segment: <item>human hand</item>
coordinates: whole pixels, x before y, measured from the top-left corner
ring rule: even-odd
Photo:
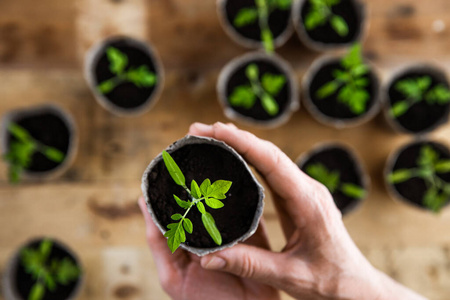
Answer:
[[[147,209],[144,198],[140,197],[138,202],[145,220],[147,235],[147,240],[152,252],[162,287],[173,299],[192,300],[232,300],[237,299],[260,300],[275,300],[279,299],[279,294],[276,289],[261,283],[249,279],[236,276],[232,274],[219,271],[205,269],[201,267],[199,257],[180,248],[173,254],[169,250],[166,239],[156,227]],[[247,242],[256,247],[264,249],[269,249],[268,241],[264,229],[264,225],[260,224],[257,231]]]
[[[210,137],[223,141],[240,153],[246,160],[258,170],[269,185],[287,243],[282,253],[275,253],[266,248],[242,244],[202,257],[200,261],[202,267],[208,270],[220,270],[227,274],[233,274],[243,278],[249,278],[282,290],[299,299],[368,299],[425,299],[397,283],[371,266],[353,242],[343,224],[341,215],[326,187],[305,174],[278,148],[272,143],[259,139],[251,133],[237,129],[234,125],[226,125],[218,122],[212,126],[198,123],[190,126],[189,134]]]

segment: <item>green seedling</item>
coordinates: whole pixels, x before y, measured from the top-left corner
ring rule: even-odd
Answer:
[[[337,191],[341,191],[345,195],[352,198],[359,199],[365,197],[366,193],[365,189],[359,186],[352,183],[342,183],[340,180],[340,174],[337,170],[332,171],[326,168],[323,164],[319,163],[315,163],[313,164],[309,164],[306,168],[306,173],[314,179],[318,181],[327,187],[331,194],[335,193]]]
[[[249,84],[236,87],[231,94],[229,98],[231,106],[242,107],[246,109],[252,108],[256,102],[257,99],[260,99],[263,109],[271,116],[276,115],[279,111],[279,106],[274,97],[276,97],[285,85],[286,79],[284,75],[280,75],[268,73],[264,73],[260,81],[259,67],[255,64],[251,64],[246,67],[245,73],[249,81]]]
[[[344,37],[348,35],[349,30],[348,25],[344,18],[336,14],[332,10],[333,6],[338,5],[342,0],[309,0],[310,8],[305,18],[304,22],[306,30],[310,31],[320,26],[324,26],[325,24],[329,23],[333,29],[339,36]]]
[[[15,123],[10,123],[8,126],[8,131],[16,140],[12,141],[9,147],[9,151],[5,154],[3,158],[9,165],[9,179],[11,183],[16,183],[20,181],[20,175],[23,170],[30,166],[34,153],[38,152],[42,154],[50,160],[59,163],[63,161],[65,157],[64,153],[55,148],[43,144],[33,138],[27,130]]]
[[[169,230],[163,235],[168,238],[167,243],[172,253],[174,253],[181,243],[186,241],[186,231],[192,235],[193,229],[193,223],[186,217],[193,207],[196,207],[201,214],[202,223],[212,239],[218,245],[222,245],[222,237],[216,225],[213,217],[210,213],[206,211],[205,206],[202,201],[208,206],[213,209],[223,208],[224,204],[221,200],[226,199],[226,194],[233,183],[225,180],[218,180],[211,184],[210,179],[205,179],[200,186],[193,180],[191,181],[190,190],[186,185],[185,177],[173,158],[164,150],[162,156],[166,167],[170,175],[176,184],[182,186],[187,192],[189,196],[189,200],[183,200],[174,194],[173,196],[178,206],[186,210],[183,215],[178,213],[172,215],[171,219],[177,222],[166,225]]]
[[[353,114],[359,115],[363,114],[367,108],[367,103],[370,98],[370,93],[366,90],[369,84],[369,80],[366,76],[370,71],[370,67],[366,64],[364,64],[361,52],[361,44],[355,44],[346,56],[341,59],[340,64],[343,69],[336,69],[332,71],[333,80],[325,84],[316,91],[316,97],[323,99],[337,93],[337,100],[348,107]]]
[[[77,265],[68,256],[61,259],[50,259],[50,255],[53,245],[52,241],[46,239],[42,241],[37,249],[31,248],[26,248],[21,251],[21,262],[26,272],[30,274],[35,282],[30,291],[28,296],[28,300],[39,300],[43,299],[47,290],[53,292],[57,289],[58,285],[63,286],[70,284],[79,278],[81,272]]]
[[[129,67],[127,71],[128,62],[128,58],[126,54],[122,52],[118,49],[113,47],[108,47],[106,50],[107,57],[110,63],[109,68],[111,72],[116,76],[100,83],[97,87],[98,91],[103,94],[107,94],[113,90],[119,85],[126,82],[130,82],[139,88],[143,87],[147,88],[155,85],[157,81],[157,77],[155,73],[150,71],[148,66],[142,65],[136,68],[134,67]]]
[[[450,198],[450,183],[445,181],[437,175],[448,173],[450,172],[450,159],[441,159],[436,151],[430,145],[425,145],[421,147],[419,156],[416,162],[417,166],[416,168],[408,169],[398,169],[389,174],[388,181],[392,184],[399,184],[413,178],[420,178],[424,180],[427,187],[427,190],[423,197],[423,205],[432,211],[438,213]]]
[[[258,22],[261,32],[261,40],[267,53],[273,53],[274,49],[273,35],[270,29],[269,24],[269,17],[272,12],[277,9],[280,10],[287,10],[291,8],[292,0],[255,0],[255,7],[243,8],[239,10],[233,21],[234,26],[238,28],[257,23]]]
[[[395,118],[397,118],[403,115],[415,104],[424,101],[430,105],[444,105],[450,102],[450,90],[443,84],[438,84],[431,88],[432,80],[430,76],[421,76],[421,77],[402,79],[395,84],[394,88],[405,97],[405,99],[394,103],[390,110],[390,115]]]

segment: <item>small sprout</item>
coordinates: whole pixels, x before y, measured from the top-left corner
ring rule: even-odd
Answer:
[[[118,85],[126,82],[130,82],[134,84],[137,88],[146,88],[154,86],[157,82],[157,77],[155,73],[150,71],[148,66],[142,65],[136,68],[130,66],[127,71],[128,62],[128,58],[126,54],[122,52],[118,49],[113,47],[109,47],[105,50],[110,64],[109,68],[111,72],[117,76],[111,78],[100,83],[97,87],[98,91],[103,94],[109,93],[115,89]]]
[[[8,126],[9,133],[15,138],[9,146],[9,151],[5,154],[3,158],[9,165],[9,179],[11,183],[16,183],[20,181],[20,173],[31,165],[33,155],[37,152],[41,153],[50,160],[59,163],[63,161],[65,157],[64,153],[57,149],[43,144],[33,138],[27,130],[15,123],[10,123]]]
[[[231,106],[242,107],[246,109],[252,108],[256,102],[257,98],[260,99],[263,109],[271,116],[276,115],[279,111],[279,106],[275,99],[275,98],[280,92],[286,83],[286,79],[284,75],[265,73],[262,75],[261,82],[259,79],[259,70],[257,64],[251,64],[246,67],[246,75],[250,83],[250,84],[239,86],[234,89],[229,98]]]
[[[390,114],[392,117],[397,118],[403,115],[415,104],[424,101],[430,105],[444,105],[450,102],[450,90],[442,84],[435,85],[435,86],[431,88],[432,80],[430,76],[420,76],[422,77],[408,78],[398,81],[393,88],[405,97],[405,99],[394,103],[390,110]]]
[[[450,159],[440,159],[438,152],[428,145],[425,145],[421,147],[419,156],[416,162],[417,166],[416,168],[408,169],[398,169],[389,174],[387,180],[392,184],[397,184],[408,181],[409,179],[416,178],[420,178],[425,181],[427,188],[422,200],[423,205],[432,211],[438,213],[448,201],[450,197],[450,184],[437,175],[441,174],[450,173]]]
[[[175,183],[183,187],[190,196],[190,200],[181,200],[178,196],[173,195],[178,206],[186,210],[183,215],[178,213],[172,215],[171,218],[177,223],[171,223],[167,225],[168,231],[163,235],[167,238],[167,243],[172,253],[174,253],[181,243],[186,242],[186,232],[192,235],[193,229],[193,225],[190,219],[186,217],[192,207],[196,206],[201,215],[202,223],[214,242],[218,245],[222,245],[222,237],[215,223],[213,216],[206,210],[204,204],[200,201],[204,201],[207,206],[213,209],[223,208],[224,204],[221,200],[227,199],[225,194],[230,190],[232,182],[224,180],[218,180],[211,184],[210,179],[205,179],[200,185],[194,180],[191,181],[190,190],[186,185],[185,176],[168,152],[163,151],[162,156],[166,167]]]
[[[306,16],[304,21],[305,27],[307,31],[311,31],[320,26],[323,26],[329,23],[333,29],[339,36],[344,37],[348,35],[349,30],[348,25],[344,18],[336,14],[332,10],[333,6],[338,5],[342,0],[309,0],[310,8]]]
[[[325,84],[316,91],[316,97],[323,99],[333,95],[337,93],[337,100],[348,107],[353,114],[358,115],[363,114],[367,108],[367,102],[370,98],[370,94],[366,89],[370,83],[366,75],[371,71],[368,65],[364,64],[361,52],[361,48],[360,44],[355,44],[350,50],[348,54],[341,60],[341,67],[344,69],[335,69],[332,74],[335,79]]]
[[[255,7],[243,8],[239,10],[235,17],[233,21],[234,26],[238,28],[244,27],[253,24],[257,23],[261,29],[261,40],[267,53],[272,53],[274,50],[273,34],[272,33],[269,26],[269,17],[271,13],[275,10],[287,10],[291,8],[291,4],[292,0],[255,0]]]
[[[323,164],[319,163],[315,163],[313,164],[309,164],[306,168],[306,173],[314,179],[318,181],[324,185],[332,194],[338,191],[351,198],[360,199],[365,197],[366,193],[365,189],[361,187],[351,183],[344,183],[340,182],[340,174],[337,170],[333,171],[327,169]]]
[[[80,275],[80,269],[68,256],[61,259],[49,259],[53,244],[50,240],[46,239],[42,241],[37,249],[29,248],[23,249],[21,253],[21,262],[26,272],[30,274],[35,282],[28,296],[28,300],[40,300],[44,298],[46,290],[53,292],[56,290],[58,285],[67,285],[76,280],[77,280]]]

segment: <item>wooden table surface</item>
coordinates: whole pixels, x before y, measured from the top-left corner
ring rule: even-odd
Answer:
[[[86,271],[87,281],[80,299],[167,299],[158,282],[155,267],[145,241],[144,224],[136,203],[140,190],[140,178],[147,164],[166,146],[185,135],[190,124],[195,121],[207,122],[226,121],[216,97],[215,84],[220,69],[231,59],[248,51],[231,42],[220,26],[214,0],[80,0],[72,1],[50,0],[1,0],[0,5],[0,115],[12,109],[50,102],[57,103],[71,112],[76,120],[80,133],[78,153],[72,168],[60,179],[40,184],[24,183],[11,187],[6,180],[6,164],[0,163],[0,271],[14,251],[30,237],[46,235],[57,237],[71,246],[80,256]],[[412,139],[406,136],[394,134],[385,124],[381,115],[361,127],[339,131],[319,124],[302,108],[282,127],[269,130],[242,127],[276,144],[293,159],[319,142],[333,140],[343,141],[354,147],[363,159],[372,178],[372,189],[369,197],[359,210],[345,218],[345,224],[356,243],[374,265],[404,284],[433,299],[446,300],[450,299],[450,209],[436,216],[394,202],[387,194],[382,179],[382,169],[388,153]],[[165,87],[159,102],[150,112],[136,118],[121,118],[111,115],[95,102],[82,76],[82,64],[85,51],[94,43],[112,34],[125,34],[151,41],[162,58],[166,73]],[[367,0],[370,10],[370,28],[364,44],[364,52],[378,67],[384,78],[398,66],[413,61],[434,61],[450,72],[450,0]],[[295,35],[278,52],[293,64],[300,83],[305,71],[317,54],[305,49]],[[268,195],[264,215],[268,224],[270,237],[274,250],[282,249],[284,242],[271,199]],[[437,139],[450,146],[450,124],[431,134]]]

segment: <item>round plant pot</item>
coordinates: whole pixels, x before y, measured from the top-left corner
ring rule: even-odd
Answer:
[[[299,0],[294,2],[293,7],[293,20],[295,29],[302,43],[309,48],[316,51],[327,51],[350,47],[354,43],[362,40],[366,33],[368,27],[367,14],[368,16],[366,5],[358,0],[341,0],[341,2],[332,8],[332,11],[343,18],[347,22],[349,31],[347,35],[342,37],[334,31],[329,22],[322,26],[319,26],[309,31],[305,28],[304,21],[307,14],[311,6],[309,2],[311,0]]]
[[[261,40],[261,32],[257,19],[256,22],[239,28],[233,25],[234,19],[240,10],[244,8],[249,8],[256,7],[255,0],[217,0],[217,10],[220,22],[226,33],[238,44],[244,47],[253,49],[264,48],[264,46]],[[289,38],[293,32],[293,28],[291,20],[291,16],[292,6],[291,9],[285,10],[281,10],[277,9],[272,12],[269,17],[269,27],[273,35],[273,39],[274,47],[281,47]]]
[[[263,52],[252,52],[236,58],[231,61],[222,69],[218,79],[217,86],[218,99],[224,111],[224,113],[229,119],[244,123],[248,125],[270,128],[279,126],[287,122],[294,111],[298,110],[300,106],[298,98],[298,88],[295,74],[288,63],[276,55],[268,55]],[[273,99],[277,102],[279,109],[275,115],[270,115],[264,108],[260,98],[256,97],[255,103],[251,108],[247,108],[239,106],[231,106],[230,97],[236,88],[243,86],[250,86],[250,81],[247,77],[246,72],[247,66],[254,64],[259,68],[259,76],[258,80],[261,81],[263,74],[284,75],[286,80],[285,84]]]
[[[202,224],[201,215],[196,209],[191,210],[187,216],[193,223],[193,234],[186,234],[186,242],[181,244],[181,247],[197,255],[201,256],[230,247],[250,237],[256,230],[263,211],[264,201],[264,192],[262,187],[258,182],[241,156],[233,149],[224,143],[211,138],[197,137],[188,135],[170,146],[165,150],[171,155],[182,171],[186,179],[188,187],[193,179],[200,184],[204,179],[210,179],[212,183],[217,180],[225,180],[232,181],[231,189],[226,193],[226,199],[222,200],[225,205],[219,209],[211,209],[205,205],[206,209],[214,218],[218,229],[222,236],[222,243],[219,247],[213,241]],[[184,213],[185,211],[176,204],[173,194],[184,200],[189,199],[187,192],[180,186],[176,185],[166,168],[160,153],[148,166],[142,177],[142,191],[145,197],[148,209],[155,223],[162,233],[167,232],[167,225],[173,222],[171,215],[175,213]]]
[[[9,144],[16,139],[8,132],[8,125],[13,122],[26,129],[34,139],[47,146],[53,147],[59,150],[65,154],[64,160],[60,163],[52,161],[47,158],[42,154],[37,152],[33,154],[30,166],[22,171],[21,175],[21,179],[30,180],[40,180],[53,179],[63,174],[71,165],[76,155],[78,142],[78,134],[75,123],[71,115],[59,106],[52,104],[47,104],[34,107],[14,110],[4,115],[2,119],[0,134],[0,147],[3,156],[9,151]]]
[[[397,118],[391,115],[390,111],[393,105],[399,101],[404,100],[405,96],[395,89],[395,84],[401,80],[412,78],[416,78],[428,75],[431,79],[430,89],[439,84],[449,88],[449,82],[445,71],[439,67],[424,63],[405,66],[394,72],[382,89],[382,93],[384,100],[383,112],[388,123],[393,130],[399,133],[404,133],[417,135],[429,133],[448,121],[450,108],[450,103],[442,105],[436,104],[430,105],[424,100],[411,106],[407,112]]]
[[[438,153],[440,159],[450,159],[450,151],[448,147],[441,143],[425,139],[418,139],[403,146],[392,152],[387,160],[384,171],[384,179],[386,188],[389,194],[393,199],[419,209],[424,210],[430,210],[424,203],[424,196],[428,188],[424,179],[416,177],[407,180],[396,184],[390,182],[389,177],[395,170],[404,169],[411,169],[417,167],[417,161],[420,154],[421,148],[425,145],[431,146],[432,149]],[[450,184],[450,172],[438,175],[440,178]],[[445,204],[447,207],[450,202],[450,197]]]
[[[22,246],[13,256],[6,265],[3,276],[3,295],[6,300],[27,300],[27,297],[32,287],[35,282],[31,274],[27,273],[21,262],[21,251],[26,248],[37,248],[43,239],[44,238],[37,238],[31,240]],[[48,259],[61,259],[68,256],[78,267],[80,269],[81,273],[77,280],[66,285],[58,285],[54,292],[46,291],[42,300],[74,300],[80,295],[84,281],[84,275],[81,263],[78,257],[69,247],[57,240],[51,239],[53,245]]]
[[[112,113],[119,116],[133,116],[142,114],[150,109],[157,101],[162,90],[164,82],[164,74],[162,64],[155,50],[144,42],[129,37],[119,36],[115,36],[104,40],[90,49],[85,56],[84,71],[85,78],[95,98],[100,105]],[[123,81],[117,85],[111,91],[103,93],[99,88],[100,84],[117,76],[110,70],[110,62],[106,52],[109,47],[116,48],[128,57],[124,71],[128,71],[132,68],[138,68],[141,66],[147,66],[148,70],[156,75],[156,83],[152,86],[139,86],[127,80]]]
[[[352,112],[348,107],[337,99],[337,93],[320,100],[315,94],[324,84],[333,80],[332,74],[333,70],[340,68],[340,61],[343,57],[324,55],[314,61],[302,80],[302,92],[304,105],[314,118],[321,123],[339,129],[358,126],[369,121],[377,114],[380,109],[380,83],[378,73],[373,65],[366,61],[365,62],[370,68],[370,72],[363,77],[369,79],[369,84],[366,90],[370,93],[370,98],[366,105],[366,111],[359,115]]]
[[[370,178],[363,165],[361,160],[352,148],[344,144],[333,142],[323,143],[316,146],[311,150],[301,155],[295,162],[301,170],[310,176],[314,178],[308,171],[310,167],[319,164],[323,165],[327,170],[331,172],[335,171],[339,172],[339,183],[331,194],[336,205],[343,215],[345,215],[355,210],[363,203],[369,194],[370,186]],[[345,191],[345,184],[349,183],[361,187],[366,191],[363,197],[353,197],[348,195]]]

